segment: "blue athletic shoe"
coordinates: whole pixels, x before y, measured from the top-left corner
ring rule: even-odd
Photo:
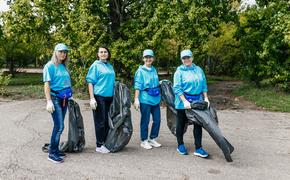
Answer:
[[[194,155],[204,158],[208,157],[209,155],[202,147],[200,148],[195,150]]]
[[[64,160],[57,155],[55,154],[49,154],[48,156],[48,160],[52,161],[54,163],[62,163],[63,161]]]
[[[66,154],[60,151],[59,151],[55,154],[58,156],[63,159],[64,158],[68,157],[67,156]]]
[[[183,155],[187,155],[188,154],[186,149],[184,145],[185,144],[182,144],[178,146],[177,151],[179,154]]]

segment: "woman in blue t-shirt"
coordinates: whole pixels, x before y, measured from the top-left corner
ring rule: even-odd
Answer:
[[[177,150],[180,154],[184,155],[188,154],[185,145],[184,147],[183,137],[185,125],[188,120],[185,113],[185,109],[191,109],[190,101],[205,101],[209,104],[207,93],[208,90],[207,87],[205,75],[202,69],[198,66],[193,63],[192,52],[189,50],[183,50],[180,56],[183,64],[178,67],[174,75],[174,79],[173,88],[175,95],[175,107],[177,111],[176,133],[177,141],[178,145]],[[195,150],[194,155],[202,157],[208,157],[208,153],[202,148],[202,126],[198,125],[199,124],[194,124],[194,128],[193,132],[195,140]]]
[[[115,73],[112,65],[108,62],[110,59],[110,53],[108,49],[104,47],[100,47],[98,50],[98,60],[94,61],[94,62],[90,67],[86,77],[86,80],[88,84],[89,93],[90,97],[90,106],[93,112],[94,124],[95,124],[96,146],[96,152],[104,153],[108,153],[110,152],[105,145],[106,138],[109,130],[108,117],[109,108],[112,102],[114,93]]]
[[[160,126],[160,99],[161,101],[160,93],[158,75],[156,69],[152,65],[154,58],[154,53],[151,49],[147,49],[143,51],[143,57],[144,65],[139,67],[135,74],[134,80],[135,96],[134,101],[134,105],[137,110],[140,108],[141,113],[140,130],[141,147],[148,149],[152,149],[152,147],[161,147],[161,144],[156,141],[157,136],[158,137]],[[153,120],[150,136],[148,138],[148,127],[150,119],[150,114],[152,114]]]
[[[64,43],[60,43],[55,46],[54,50],[53,55],[50,61],[44,66],[43,73],[44,90],[47,103],[46,108],[49,113],[51,113],[54,125],[51,137],[48,159],[49,160],[55,163],[59,163],[63,162],[63,158],[65,157],[65,154],[59,151],[59,145],[60,137],[63,131],[64,127],[64,120],[67,109],[67,105],[68,99],[72,96],[71,85],[71,79],[66,67],[66,64],[69,59],[68,54],[68,48]]]

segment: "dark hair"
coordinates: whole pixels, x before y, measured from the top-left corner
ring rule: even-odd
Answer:
[[[98,52],[100,48],[103,48],[107,50],[108,54],[107,62],[108,61],[109,61],[111,57],[111,54],[108,48],[104,46],[100,46],[98,49]],[[97,56],[99,59],[98,55]]]

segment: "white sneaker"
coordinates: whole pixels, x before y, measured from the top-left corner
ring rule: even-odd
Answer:
[[[149,139],[148,142],[151,146],[156,147],[160,147],[163,146],[154,139]]]
[[[103,144],[101,147],[97,147],[96,150],[96,152],[105,153],[110,153],[110,152]]]
[[[149,143],[148,140],[145,140],[141,142],[140,146],[148,150],[153,148],[152,147]]]

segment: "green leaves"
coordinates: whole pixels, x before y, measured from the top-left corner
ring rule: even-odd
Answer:
[[[289,73],[284,73],[290,71],[289,64],[289,48],[290,43],[289,39],[290,27],[290,17],[289,12],[290,4],[285,1],[267,3],[266,8],[256,9],[252,9],[240,15],[244,18],[239,29],[239,33],[238,35],[241,40],[241,49],[244,55],[245,62],[248,68],[244,72],[245,76],[254,81],[258,85],[264,80],[274,86],[281,87],[285,90],[289,90]]]
[[[135,71],[142,62],[142,51],[147,48],[153,49],[157,55],[154,64],[157,68],[172,71],[180,64],[179,54],[182,49],[189,48],[194,52],[194,63],[201,66],[206,66],[210,73],[237,76],[243,74],[247,79],[255,81],[257,85],[261,82],[266,80],[274,85],[278,82],[284,88],[289,81],[289,69],[290,65],[289,52],[290,38],[289,31],[290,27],[289,4],[286,0],[278,1],[270,1],[256,0],[261,8],[253,8],[241,13],[237,14],[238,5],[239,1],[233,0],[222,1],[218,0],[211,1],[203,0],[176,0],[172,1],[164,0],[142,0],[138,1],[128,0],[69,0],[57,1],[27,0],[18,0],[13,3],[11,10],[2,14],[3,29],[0,33],[0,50],[4,60],[10,64],[21,63],[25,61],[17,61],[18,57],[33,59],[34,64],[42,65],[48,61],[52,53],[53,48],[56,43],[61,42],[68,44],[71,50],[69,54],[71,61],[69,66],[74,83],[77,88],[85,87],[85,76],[88,68],[96,58],[97,50],[100,45],[107,45],[112,53],[112,60],[119,80],[131,83]],[[31,63],[31,59],[26,61]]]

